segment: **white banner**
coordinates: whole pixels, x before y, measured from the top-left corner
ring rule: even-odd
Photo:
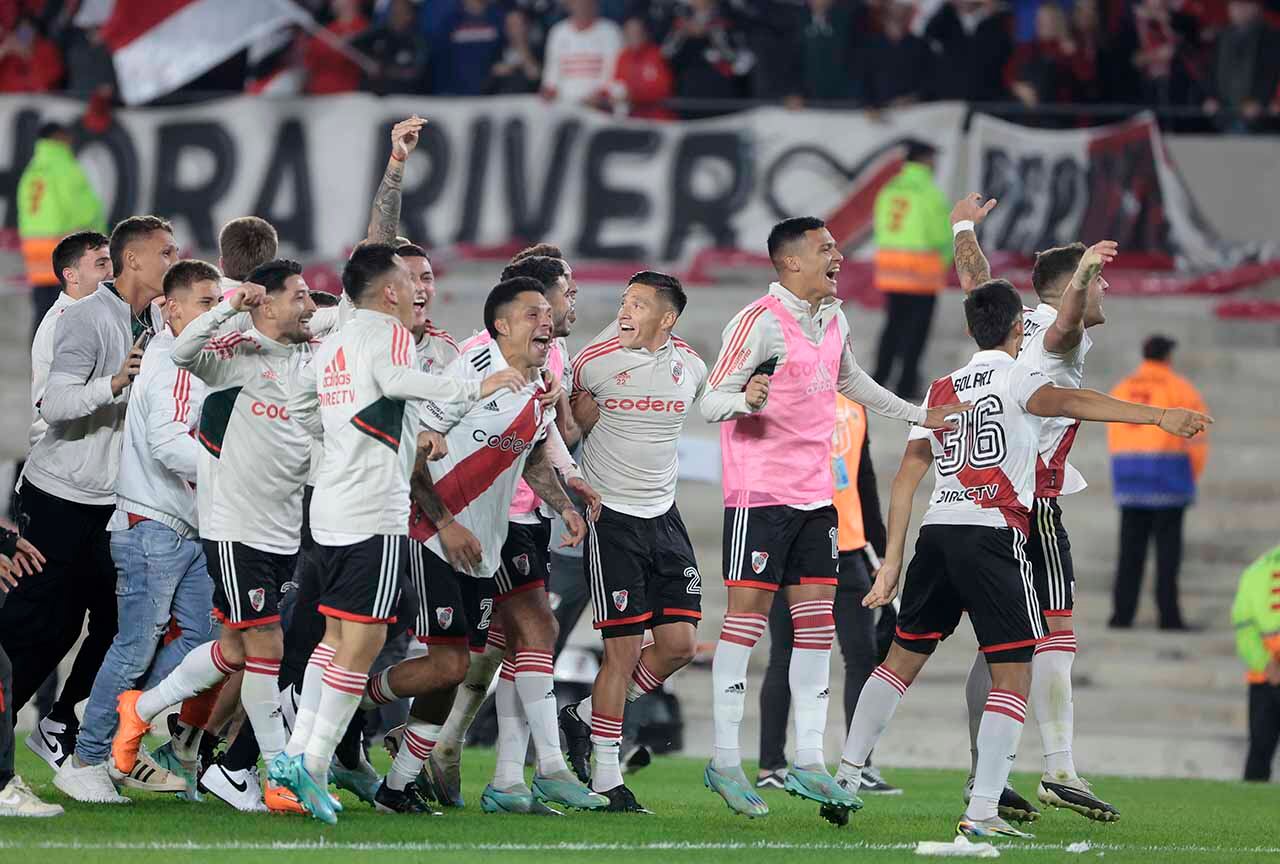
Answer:
[[[687,261],[701,248],[716,247],[763,252],[768,229],[786,215],[814,214],[827,217],[847,252],[868,238],[875,190],[896,170],[905,138],[921,138],[940,148],[938,183],[954,192],[964,107],[953,103],[902,109],[875,121],[862,113],[757,109],[719,119],[679,124],[622,120],[599,112],[552,106],[532,96],[462,101],[352,96],[300,100],[243,97],[183,107],[121,110],[101,135],[82,131],[77,149],[113,220],[148,211],[173,219],[183,247],[213,250],[219,226],[232,217],[256,213],[277,225],[285,252],[303,257],[337,257],[364,235],[372,197],[387,162],[390,124],[415,112],[431,121],[405,172],[403,233],[428,247],[487,247],[536,240],[556,242],[582,258],[636,261]],[[17,221],[12,191],[33,147],[35,131],[46,120],[74,121],[84,108],[75,100],[13,96],[0,99],[0,186],[6,226]]]

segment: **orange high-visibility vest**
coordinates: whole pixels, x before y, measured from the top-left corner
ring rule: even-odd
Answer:
[[[868,545],[864,531],[861,502],[858,492],[857,480],[862,450],[866,435],[867,424],[865,408],[837,393],[836,422],[832,441],[833,501],[838,513],[838,547],[841,552],[860,549]]]

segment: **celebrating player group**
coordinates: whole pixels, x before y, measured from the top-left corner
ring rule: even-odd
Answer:
[[[625,782],[620,758],[625,710],[693,660],[701,617],[702,574],[676,501],[679,436],[691,411],[719,425],[723,484],[723,578],[729,594],[712,665],[714,751],[701,780],[735,812],[754,818],[770,813],[743,771],[740,747],[750,656],[781,590],[795,631],[788,673],[796,749],[784,786],[836,825],[850,821],[871,752],[930,655],[968,613],[980,647],[966,688],[974,762],[957,831],[969,836],[1027,836],[1011,825],[1039,815],[1007,782],[1030,703],[1046,747],[1038,800],[1106,822],[1120,815],[1077,774],[1072,758],[1073,572],[1058,499],[1084,486],[1067,459],[1082,420],[1147,424],[1190,438],[1213,421],[1197,412],[1129,404],[1082,387],[1091,329],[1103,322],[1104,268],[1118,253],[1113,242],[1048,249],[1037,257],[1033,279],[1040,305],[1026,310],[1011,283],[992,277],[973,230],[997,203],[968,195],[952,212],[966,326],[978,349],[963,367],[934,381],[922,406],[899,399],[859,368],[835,285],[843,257],[821,219],[797,216],[776,224],[766,242],[777,280],[724,327],[719,356],[710,367],[676,331],[688,298],[676,276],[642,270],[623,285],[616,319],[571,357],[577,283],[560,249],[541,243],[512,257],[483,303],[483,329],[459,345],[428,318],[436,284],[428,253],[397,233],[404,166],[426,122],[417,116],[398,123],[367,233],[344,264],[340,301],[319,307],[297,263],[276,257],[274,229],[257,218],[234,220],[223,233],[221,266],[184,260],[147,274],[152,247],[173,247],[172,228],[155,216],[127,220],[109,243],[116,278],[99,288],[132,306],[135,334],[103,405],[129,405],[121,426],[110,552],[137,531],[145,554],[186,549],[173,584],[139,586],[158,608],[139,648],[120,597],[121,623],[76,734],[53,728],[43,751],[60,789],[81,802],[127,803],[119,787],[213,796],[241,810],[304,813],[332,825],[343,811],[332,784],[386,813],[423,814],[462,805],[462,742],[491,690],[498,722],[496,769],[478,804],[487,813],[648,812]],[[892,488],[886,553],[863,604],[874,609],[903,596],[892,649],[861,690],[836,774],[823,759],[840,548],[831,454],[839,395],[904,425],[907,447]],[[551,547],[584,547],[583,573],[604,655],[589,698],[557,709],[552,681],[557,625],[546,589]],[[405,702],[408,719],[385,735],[392,767],[381,777],[364,756],[364,708]],[[931,467],[935,486],[900,590],[913,493]],[[154,721],[175,707],[168,741],[152,753],[142,744]],[[216,762],[208,760],[209,741],[243,715],[242,728]],[[236,230],[270,238],[248,263],[235,247]],[[73,304],[56,331],[60,349],[78,318]],[[156,637],[172,622],[181,635],[156,654]]]

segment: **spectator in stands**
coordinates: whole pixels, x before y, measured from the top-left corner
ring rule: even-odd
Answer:
[[[1183,524],[1185,511],[1194,501],[1197,481],[1203,470],[1208,452],[1207,435],[1200,435],[1193,439],[1176,438],[1151,425],[1109,424],[1107,430],[1112,462],[1113,494],[1121,509],[1119,557],[1114,588],[1114,605],[1109,627],[1131,628],[1136,613],[1149,542],[1154,539],[1156,550],[1156,595],[1159,625],[1161,630],[1187,630],[1178,601],[1178,578],[1183,549]],[[1183,406],[1205,413],[1204,402],[1190,382],[1172,371],[1171,360],[1176,343],[1166,336],[1154,335],[1144,340],[1142,364],[1110,392],[1114,397],[1157,407]]]
[[[380,25],[356,37],[352,43],[355,48],[376,61],[377,67],[365,75],[361,88],[381,95],[398,93],[411,94],[426,92],[427,43],[416,23],[416,11],[411,0],[392,0],[386,20]]]
[[[1277,546],[1251,564],[1242,574],[1233,606],[1232,615],[1238,655],[1247,667],[1249,726],[1249,745],[1244,774],[1244,781],[1268,782],[1272,775],[1272,766],[1280,739],[1280,603],[1276,599],[1280,592],[1280,546]]]
[[[72,26],[63,31],[61,42],[62,52],[66,62],[66,90],[76,94],[84,94],[94,92],[104,87],[114,91],[116,87],[115,71],[110,52],[102,39],[100,27],[84,28]]]
[[[974,101],[1005,101],[1008,96],[1004,74],[1006,65],[1012,56],[1011,19],[998,0],[950,0],[939,9],[926,25],[925,36],[936,54],[934,96],[939,99],[956,99]]]
[[[625,46],[618,58],[614,79],[608,91],[613,110],[635,117],[655,119],[672,119],[675,115],[661,104],[673,94],[673,75],[660,48],[652,39],[645,18],[636,16],[627,19],[623,26]]]
[[[501,60],[492,67],[488,90],[492,93],[529,93],[538,92],[542,69],[532,46],[529,18],[519,10],[511,10],[504,15],[505,47]]]
[[[564,0],[571,17],[553,25],[547,39],[542,90],[546,98],[573,104],[580,104],[598,101],[605,93],[613,75],[622,46],[621,30],[614,22],[599,16],[596,0]]]
[[[1258,130],[1274,97],[1280,77],[1280,34],[1264,21],[1260,3],[1255,0],[1231,0],[1228,6],[1229,24],[1219,35],[1206,84],[1209,95],[1204,104],[1205,111],[1214,116],[1215,125],[1226,131],[1245,132]]]
[[[1104,60],[1104,34],[1097,0],[1076,0],[1071,14],[1071,37],[1077,52],[1075,62],[1077,91],[1076,99],[1083,102],[1097,102],[1101,97],[1100,73]]]
[[[690,0],[687,11],[675,19],[670,32],[662,47],[674,74],[676,95],[683,99],[736,99],[745,96],[744,80],[755,62],[754,54],[746,47],[742,33],[733,28],[731,20],[723,15],[717,0]],[[705,116],[716,111],[695,110],[683,112],[688,117]]]
[[[502,12],[492,0],[462,0],[453,12],[445,18],[432,41],[431,65],[434,93],[448,95],[479,95],[484,93],[489,85],[492,69],[502,56],[504,20]]]
[[[909,30],[915,11],[914,0],[890,0],[883,9],[881,32],[872,36],[868,42],[863,63],[865,82],[864,99],[873,107],[892,107],[910,104],[927,99],[933,79],[934,58],[926,42]]]
[[[1062,8],[1054,2],[1045,2],[1037,10],[1035,41],[1019,46],[1014,57],[1012,91],[1018,100],[1032,109],[1044,103],[1068,103],[1076,101],[1083,88],[1083,81],[1093,79],[1094,72],[1079,49]]]
[[[883,186],[874,202],[874,234],[875,242],[874,279],[876,287],[887,294],[887,315],[880,339],[874,379],[906,399],[917,401],[923,396],[918,372],[932,319],[937,293],[945,286],[946,273],[952,262],[952,236],[948,202],[932,175],[937,150],[923,141],[913,141],[908,144],[904,164],[899,174]],[[898,374],[896,388],[889,383],[896,368]]]
[[[63,77],[64,69],[61,54],[55,44],[40,33],[37,23],[32,17],[24,15],[19,18],[14,27],[6,32],[0,32],[0,92],[49,92],[58,87]]]
[[[852,9],[833,0],[807,0],[807,17],[793,44],[788,47],[798,66],[792,95],[788,102],[791,107],[801,107],[805,101],[843,101],[861,99],[862,83],[854,72],[856,68],[854,54],[855,35]]]
[[[1117,101],[1141,101],[1152,106],[1187,105],[1192,84],[1192,76],[1186,61],[1187,50],[1198,41],[1198,23],[1195,17],[1174,7],[1171,0],[1140,0],[1133,6],[1130,18],[1115,39],[1116,58],[1131,58],[1129,64],[1117,63],[1113,74],[1108,81],[1110,99]]]
[[[319,36],[312,36],[307,41],[304,48],[303,62],[307,72],[307,94],[318,95],[352,92],[359,89],[363,75],[361,68],[349,55],[338,50]],[[334,18],[324,29],[334,40],[349,43],[369,28],[369,21],[364,15],[362,0],[332,0],[331,7]]]

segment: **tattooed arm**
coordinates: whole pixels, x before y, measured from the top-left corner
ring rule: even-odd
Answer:
[[[1117,255],[1117,245],[1115,241],[1102,241],[1085,250],[1069,284],[1063,291],[1058,314],[1053,323],[1045,332],[1044,347],[1047,352],[1058,355],[1071,353],[1081,342],[1085,330],[1084,318],[1088,303],[1091,286],[1101,275],[1104,265],[1111,262]]]
[[[421,509],[424,515],[435,525],[442,551],[455,570],[477,576],[483,561],[483,548],[474,534],[455,518],[444,503],[437,492],[427,467],[429,459],[429,447],[419,447],[416,462],[411,477],[411,498]]]
[[[996,199],[991,199],[983,203],[981,194],[972,193],[956,203],[951,213],[951,225],[965,221],[973,223],[972,227],[954,233],[954,263],[962,289],[966,293],[991,278],[990,266],[978,243],[975,230],[996,205]]]
[[[411,475],[411,498],[439,531],[453,521],[454,516],[443,502],[434,488],[434,484],[427,467],[430,456],[430,447],[420,446],[417,451],[415,465]]]
[[[416,115],[395,125],[391,131],[392,149],[384,175],[375,195],[371,211],[371,216],[366,238],[372,242],[393,243],[398,232],[401,208],[402,185],[406,160],[418,143],[421,129],[427,122]]]
[[[586,523],[575,507],[561,484],[556,472],[548,457],[546,442],[544,441],[535,446],[526,463],[523,472],[523,478],[538,496],[565,521],[564,538],[561,547],[578,546],[586,536]]]

